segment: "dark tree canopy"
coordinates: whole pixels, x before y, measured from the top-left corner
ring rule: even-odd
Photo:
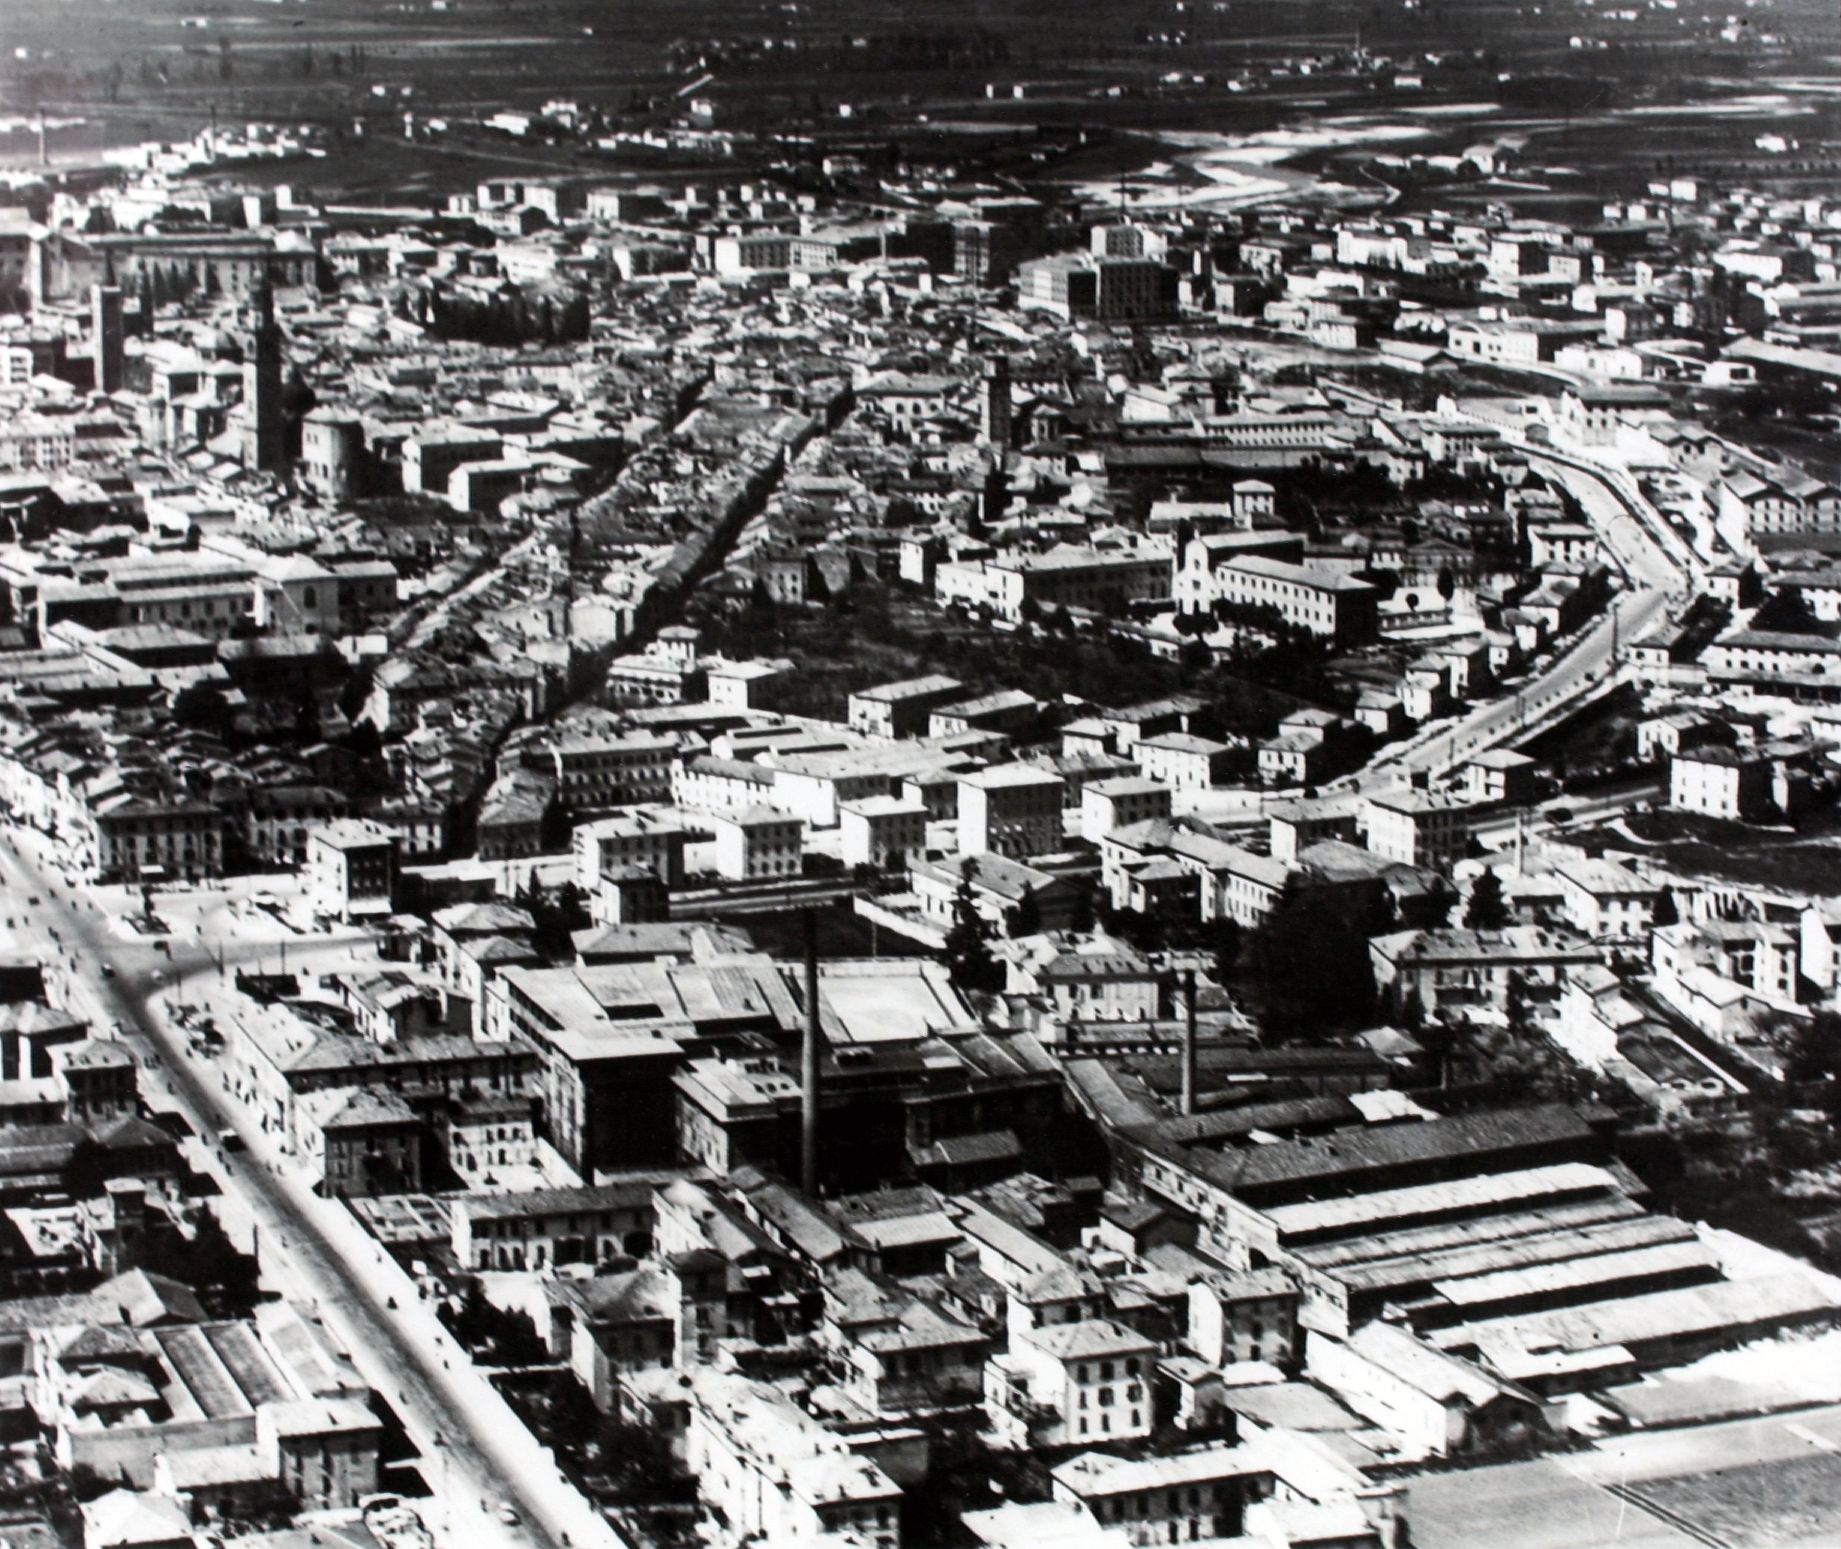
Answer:
[[[977,909],[974,888],[977,872],[976,856],[967,856],[961,865],[961,880],[954,899],[953,922],[945,937],[943,956],[954,986],[964,989],[993,990],[1001,981],[1001,970],[990,950],[991,924]]]
[[[1504,929],[1511,922],[1511,914],[1505,898],[1500,877],[1495,871],[1485,869],[1473,885],[1468,906],[1464,918],[1465,925],[1472,930],[1495,931]]]
[[[1270,1030],[1281,1035],[1311,1038],[1364,1025],[1372,1012],[1374,999],[1373,971],[1366,937],[1350,923],[1325,890],[1292,881],[1257,935],[1256,962],[1267,991],[1267,1023]]]

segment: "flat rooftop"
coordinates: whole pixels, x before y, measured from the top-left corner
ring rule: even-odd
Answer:
[[[1616,1178],[1608,1170],[1588,1163],[1561,1163],[1535,1168],[1268,1208],[1264,1213],[1274,1223],[1281,1239],[1356,1234],[1366,1227],[1423,1216],[1431,1217],[1538,1199],[1557,1200],[1565,1195],[1621,1194]]]

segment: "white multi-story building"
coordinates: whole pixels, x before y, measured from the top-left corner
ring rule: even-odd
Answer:
[[[1156,779],[1129,776],[1087,782],[1081,789],[1082,836],[1091,840],[1120,828],[1152,819],[1169,817],[1171,809],[1171,786]]]
[[[1098,612],[1125,606],[1132,601],[1168,599],[1172,591],[1173,557],[1169,552],[1114,551],[1063,545],[1041,555],[1006,554],[995,558],[942,563],[935,569],[934,592],[937,601],[987,609],[995,617],[1015,622],[1022,618],[1026,601],[1038,607],[1075,607]]]
[[[1669,761],[1669,804],[1671,808],[1734,821],[1746,821],[1766,815],[1773,805],[1773,760],[1755,749],[1704,746],[1676,753]]]
[[[683,885],[686,832],[674,824],[645,812],[617,815],[577,826],[572,837],[576,884],[586,892],[593,893],[610,870],[637,866],[652,870],[668,888]]]
[[[674,767],[672,774],[672,799],[677,806],[711,813],[740,811],[766,803],[775,790],[775,777],[773,769],[749,761],[706,756],[692,758]]]
[[[964,695],[964,684],[943,674],[930,676],[880,685],[853,693],[848,700],[848,723],[852,730],[874,736],[893,738],[924,735],[928,728],[931,711]]]
[[[1648,934],[1661,886],[1609,860],[1587,858],[1562,863],[1554,868],[1562,892],[1562,910],[1569,924],[1592,939],[1640,940]]]
[[[309,829],[304,877],[307,899],[314,916],[339,921],[390,914],[397,861],[396,833],[381,824],[361,819],[343,819]]]
[[[1249,555],[1214,564],[1207,539],[1193,539],[1184,569],[1185,600],[1191,611],[1206,611],[1219,603],[1272,608],[1292,625],[1348,644],[1372,640],[1378,628],[1378,593],[1372,585],[1347,575],[1324,573],[1262,555]]]
[[[803,824],[798,818],[763,804],[738,813],[715,816],[712,821],[718,873],[727,878],[739,880],[798,876],[801,870]]]
[[[689,1408],[685,1463],[697,1479],[702,1500],[720,1511],[737,1539],[790,1544],[836,1541],[830,1535],[847,1535],[871,1549],[897,1549],[902,1491],[873,1460],[850,1450],[845,1438],[829,1431],[774,1388],[738,1377],[700,1370],[688,1384]]]
[[[993,1357],[986,1365],[986,1405],[997,1446],[1018,1449],[1129,1441],[1149,1436],[1153,1421],[1150,1384],[1157,1346],[1142,1335],[1103,1318],[1027,1329],[1014,1333],[1007,1353]]]
[[[1156,737],[1141,739],[1133,745],[1132,756],[1140,765],[1147,779],[1161,783],[1173,791],[1207,789],[1226,779],[1228,771],[1227,766],[1233,750],[1227,745],[1187,733],[1173,732]]]
[[[893,796],[877,796],[839,803],[843,862],[849,867],[868,865],[879,870],[896,870],[925,855],[928,812],[924,803]]]
[[[1444,870],[1463,854],[1470,835],[1471,804],[1461,799],[1415,791],[1406,791],[1370,796],[1366,811],[1366,846],[1375,853],[1407,865]]]
[[[553,767],[558,784],[558,797],[565,806],[579,812],[670,798],[678,745],[670,739],[643,735],[605,736],[576,733],[557,737],[548,747],[534,751],[526,761]]]
[[[1057,775],[1033,765],[1008,764],[970,774],[958,780],[959,848],[960,855],[996,854],[1016,858],[1053,852],[1063,844],[1064,781]]]

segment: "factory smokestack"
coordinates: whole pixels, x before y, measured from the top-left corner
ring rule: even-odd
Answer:
[[[1195,972],[1192,968],[1185,971],[1183,982],[1185,1003],[1181,1082],[1181,1111],[1184,1116],[1192,1116],[1196,1110],[1197,1064],[1197,1030]]]
[[[808,1197],[815,1198],[818,1192],[818,1150],[819,1064],[822,1033],[819,993],[817,919],[815,911],[808,907],[804,912],[806,1026],[801,1051],[801,1188]]]

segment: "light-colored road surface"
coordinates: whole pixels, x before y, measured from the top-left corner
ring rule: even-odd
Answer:
[[[1647,499],[1631,475],[1620,467],[1589,461],[1577,454],[1531,446],[1525,448],[1531,464],[1545,476],[1562,484],[1579,503],[1611,555],[1635,587],[1678,592],[1691,584],[1696,574],[1696,556]]]
[[[282,927],[242,928],[227,909],[225,891],[155,895],[155,906],[173,927],[173,962],[118,924],[140,901],[121,889],[88,889],[75,896],[56,868],[50,842],[29,831],[2,830],[6,898],[25,937],[39,940],[70,1002],[159,1064],[143,1075],[143,1089],[156,1107],[177,1108],[205,1141],[189,1148],[194,1164],[215,1174],[225,1190],[226,1229],[241,1242],[254,1230],[266,1281],[316,1306],[363,1376],[396,1411],[433,1473],[438,1503],[428,1514],[437,1537],[459,1549],[539,1545],[611,1549],[624,1543],[605,1520],[557,1471],[547,1455],[419,1299],[414,1284],[338,1203],[315,1197],[243,1107],[228,1097],[213,1062],[194,1057],[167,1021],[165,1006],[219,985],[219,954],[229,976],[240,966],[279,968],[284,937],[288,970],[318,972],[351,960],[354,940],[287,936]],[[249,1149],[226,1155],[208,1142],[227,1125],[238,1129]],[[507,1502],[519,1520],[509,1525],[499,1517]],[[118,970],[113,980],[101,976],[105,961]]]
[[[1618,596],[1611,611],[1615,614],[1597,625],[1541,674],[1514,693],[1480,706],[1442,729],[1387,752],[1347,783],[1349,789],[1372,791],[1407,785],[1412,772],[1443,773],[1478,751],[1496,745],[1587,694],[1610,678],[1614,645],[1638,635],[1664,615],[1669,600],[1663,592],[1645,590]]]
[[[1509,812],[1474,826],[1472,831],[1478,838],[1491,841],[1499,848],[1513,841],[1519,826],[1523,834],[1530,837],[1558,826],[1583,823],[1617,816],[1626,812],[1635,804],[1659,798],[1664,787],[1660,777],[1645,777],[1620,783],[1613,789],[1597,794],[1561,794],[1543,801],[1539,806]]]
[[[1370,792],[1405,786],[1415,773],[1437,776],[1479,751],[1501,743],[1588,695],[1615,672],[1614,654],[1687,601],[1693,590],[1693,574],[1685,546],[1648,507],[1628,475],[1611,469],[1598,470],[1564,454],[1543,455],[1529,447],[1529,459],[1573,493],[1631,585],[1615,599],[1607,616],[1518,692],[1482,705],[1451,723],[1388,750],[1358,774],[1328,788]]]

